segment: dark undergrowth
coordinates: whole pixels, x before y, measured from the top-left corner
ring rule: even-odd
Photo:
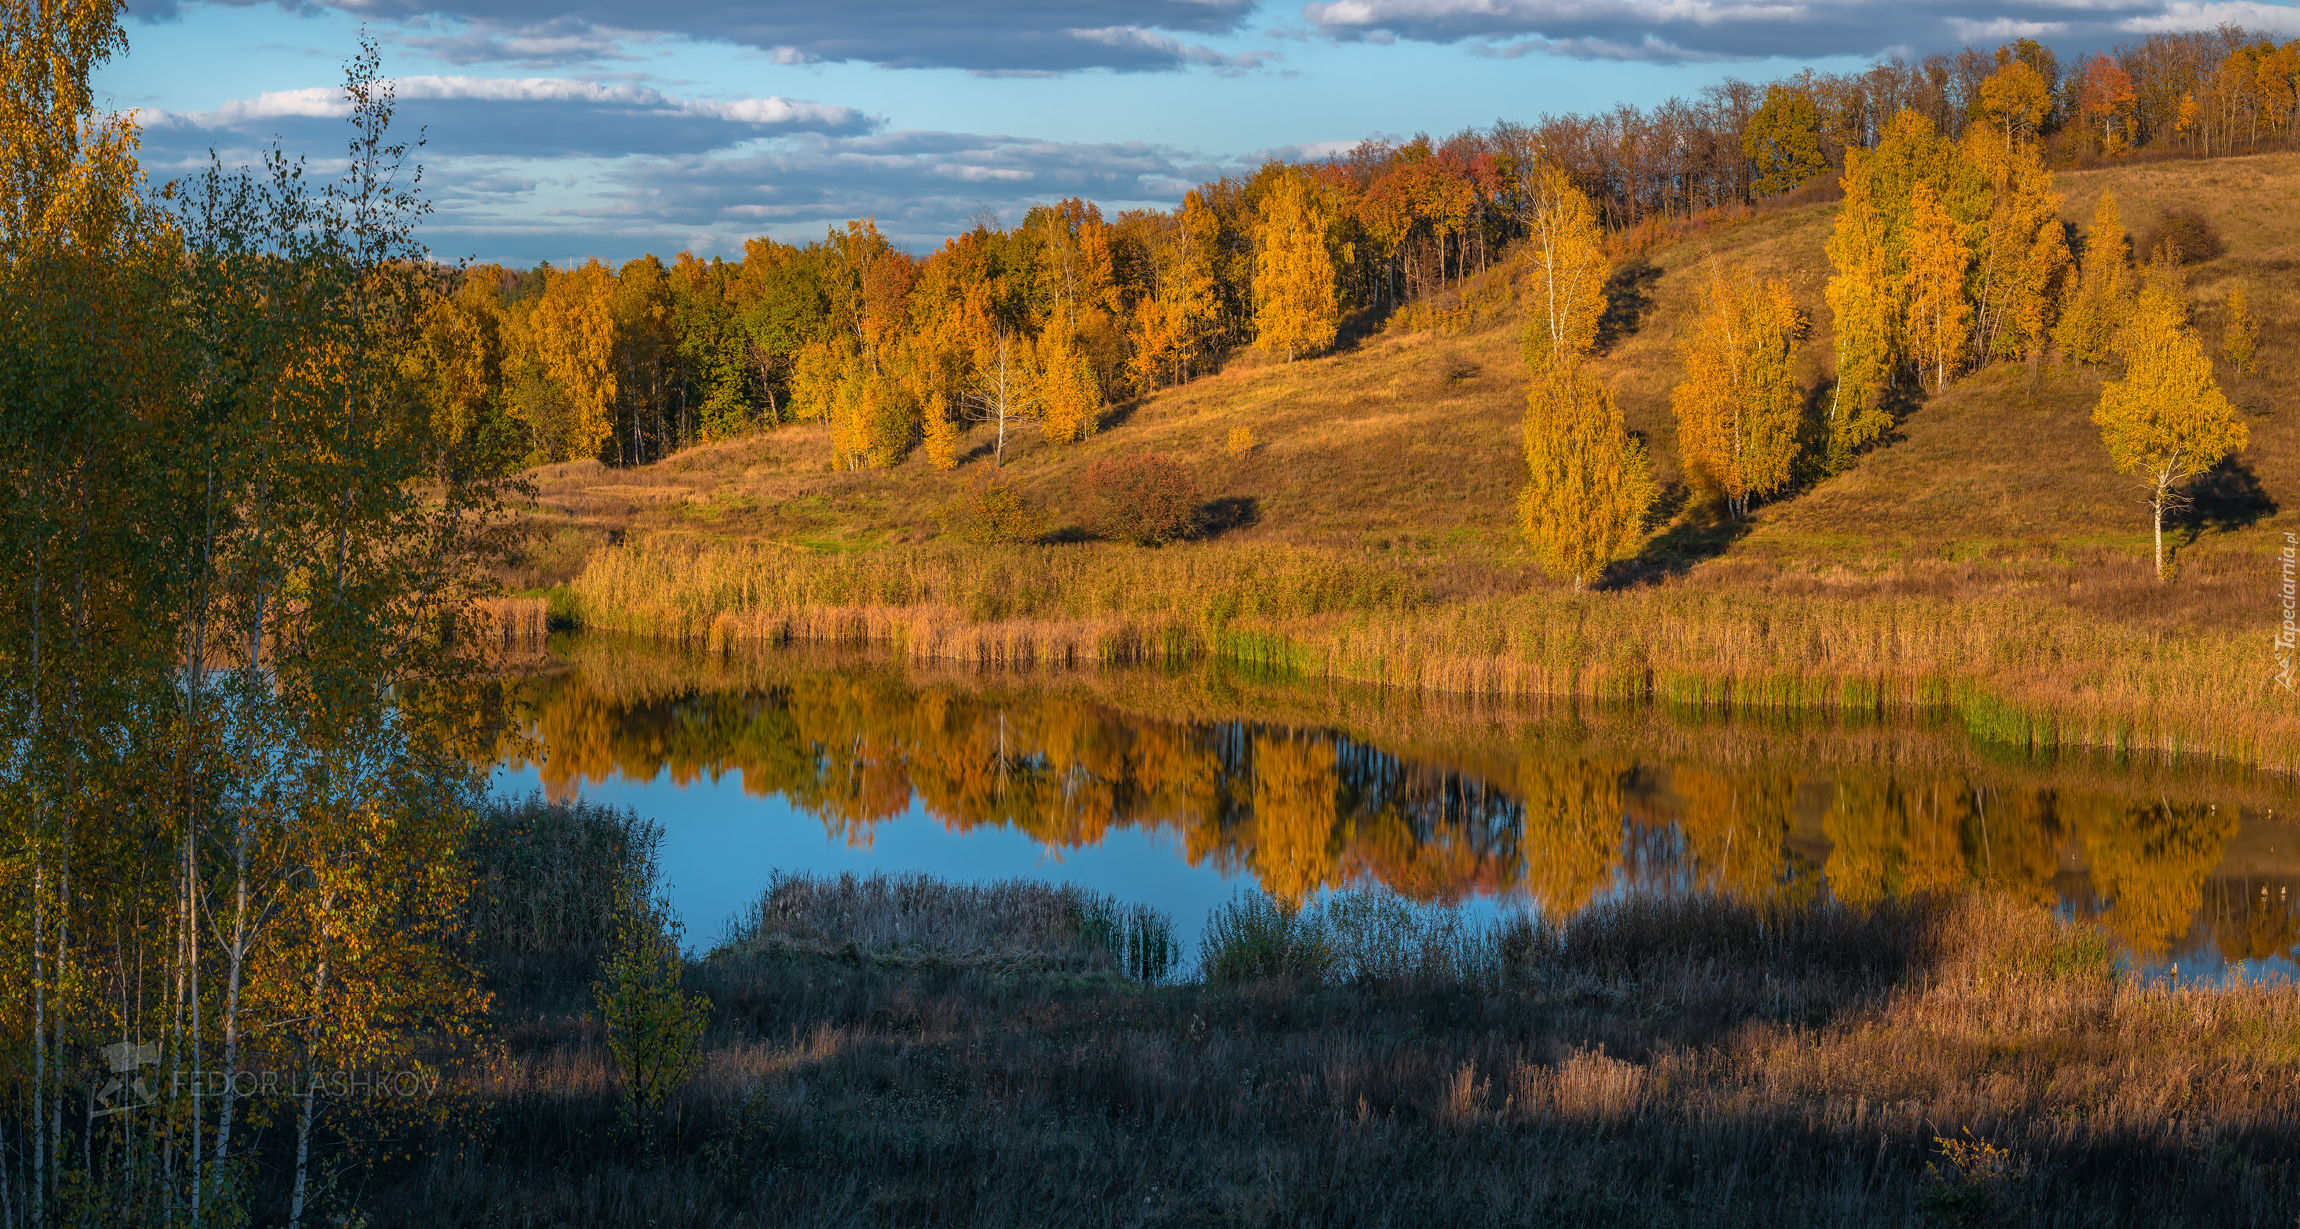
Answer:
[[[686,982],[714,1004],[700,1068],[647,1148],[618,1120],[614,1071],[581,995],[521,977],[500,981],[495,1048],[460,1081],[460,1113],[414,1160],[374,1172],[357,1200],[369,1223],[416,1225],[2290,1225],[2300,1207],[2300,993],[2289,987],[2167,989],[2122,976],[2104,938],[2027,903],[1987,896],[1940,897],[1862,909],[1824,903],[1626,900],[1585,912],[1560,928],[1523,921],[1449,939],[1452,958],[1260,963],[1231,951],[1204,954],[1211,978],[1155,985],[1102,964],[1016,960],[1009,945],[968,940],[999,959],[904,959],[883,914],[842,933],[832,903],[870,895],[851,884],[817,900],[804,944],[736,941],[689,965]],[[1054,923],[1048,943],[1075,944],[1077,930]]]

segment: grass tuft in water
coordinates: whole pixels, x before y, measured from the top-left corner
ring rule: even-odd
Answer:
[[[763,896],[731,928],[716,953],[730,957],[753,952],[839,956],[855,964],[976,966],[1011,972],[1119,973],[1144,982],[1162,982],[1178,967],[1180,952],[1171,918],[1155,909],[1071,885],[1015,879],[952,884],[921,873],[821,876],[776,872]]]
[[[1386,890],[1368,888],[1333,892],[1301,906],[1249,889],[1212,911],[1206,926],[1199,974],[1208,982],[1232,982],[1279,976],[1310,984],[1345,985],[1407,984],[1482,987],[1496,986],[1546,940],[1546,931],[1528,915],[1514,912],[1485,925],[1469,920],[1458,907],[1417,904]]]

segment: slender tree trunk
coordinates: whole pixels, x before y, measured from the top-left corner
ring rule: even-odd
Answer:
[[[46,873],[35,811],[33,851],[32,916],[33,1068],[31,1129],[32,1155],[32,1188],[29,1204],[33,1225],[45,1225],[46,1185],[46,1142],[44,1130],[46,1069],[46,1014],[44,949]]]
[[[311,1077],[302,1093],[297,1135],[296,1152],[289,1229],[300,1229],[301,1217],[306,1205],[309,1145],[319,1071],[316,1062],[317,1045],[311,1047],[313,1059]],[[324,945],[313,981],[313,1002],[308,1029],[310,1039],[315,1043],[320,1033],[319,1023],[324,1014],[321,1007],[328,970],[328,961]],[[323,927],[332,907],[332,892],[323,895],[320,906]]]
[[[33,1073],[30,1130],[32,1149],[32,1189],[27,1203],[34,1226],[45,1225],[47,1157],[43,1127],[47,1047],[44,951],[46,871],[41,826],[44,794],[35,775],[31,813],[33,876],[32,913]],[[31,696],[28,749],[33,757],[40,755],[43,738],[43,697],[41,690],[44,614],[45,544],[37,549],[32,597],[32,627],[29,680]]]
[[[216,1143],[211,1163],[211,1192],[220,1199],[234,1124],[236,1063],[238,1058],[240,991],[246,951],[248,900],[249,822],[244,810],[236,821],[238,829],[235,856],[235,913],[232,942],[228,954],[227,990],[224,1008],[222,1069],[223,1089]]]
[[[2164,559],[2163,524],[2166,495],[2165,487],[2160,486],[2152,503],[2156,577],[2160,582],[2164,576]]]

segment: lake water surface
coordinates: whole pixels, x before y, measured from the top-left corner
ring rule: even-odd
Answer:
[[[1375,884],[1419,901],[1563,915],[1624,892],[1830,896],[1857,900],[1984,882],[2104,923],[2140,967],[2186,976],[2290,976],[2300,944],[2300,797],[2293,782],[2216,765],[2042,755],[1977,741],[1948,713],[1889,718],[1467,703],[1251,676],[1209,665],[1176,675],[1136,672],[1018,674],[913,670],[871,658],[773,652],[723,658],[582,637],[564,639],[524,694],[525,745],[506,752],[495,788],[628,806],[663,825],[663,875],[697,945],[707,946],[777,871],[918,870],[963,880],[1026,876],[1077,883],[1165,909],[1192,939],[1212,907],[1245,886],[1292,897]]]

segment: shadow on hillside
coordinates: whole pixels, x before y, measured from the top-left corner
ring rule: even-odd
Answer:
[[[1691,489],[1681,483],[1666,490],[1650,515],[1652,520],[1668,525],[1667,530],[1649,540],[1637,556],[1610,564],[1597,583],[1600,589],[1620,589],[1658,582],[1685,573],[1699,563],[1720,556],[1750,531],[1749,521],[1730,519],[1715,502],[1696,506]]]
[[[2194,544],[2206,531],[2231,532],[2247,527],[2277,512],[2279,507],[2250,468],[2231,456],[2192,483],[2185,506],[2176,522],[2186,530],[2183,545]]]
[[[1215,537],[1232,530],[1250,527],[1259,521],[1258,498],[1253,496],[1227,496],[1207,501],[1199,509],[1195,536],[1202,539]]]
[[[1097,432],[1110,430],[1126,423],[1140,407],[1146,398],[1136,397],[1120,402],[1113,402],[1106,404],[1097,420],[1095,428]]]
[[[1598,324],[1594,348],[1598,355],[1607,354],[1617,343],[1639,331],[1644,314],[1652,307],[1652,289],[1662,276],[1662,271],[1641,254],[1615,269],[1605,289],[1607,307]]]

